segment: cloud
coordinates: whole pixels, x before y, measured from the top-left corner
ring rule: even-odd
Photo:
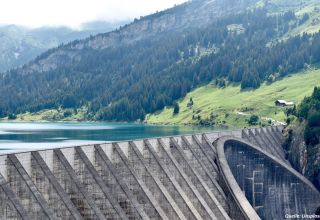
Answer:
[[[75,27],[79,26],[82,23],[95,20],[116,21],[131,19],[159,11],[174,6],[174,4],[179,4],[184,2],[187,0],[2,0],[0,10],[0,24],[15,24],[36,27],[47,25],[65,25]]]

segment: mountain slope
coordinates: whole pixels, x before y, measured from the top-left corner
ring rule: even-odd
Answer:
[[[240,86],[234,86],[230,85],[225,88],[220,88],[214,84],[201,87],[194,90],[189,93],[182,99],[178,102],[180,109],[179,114],[173,114],[173,108],[166,108],[162,111],[155,114],[149,115],[145,118],[148,123],[175,124],[199,124],[200,122],[214,124],[212,125],[220,126],[225,124],[232,127],[244,127],[249,126],[247,121],[251,115],[258,115],[265,119],[260,121],[264,124],[268,124],[267,118],[271,118],[277,121],[285,122],[286,118],[285,112],[285,108],[280,108],[275,106],[274,101],[280,99],[291,101],[298,104],[307,96],[311,95],[314,87],[320,84],[320,70],[313,71],[308,71],[293,75],[288,76],[278,81],[271,84],[264,84],[258,90],[245,91],[241,92]],[[193,106],[188,105],[191,97],[193,101]]]
[[[0,115],[4,116],[12,113],[35,112],[45,109],[72,108],[84,107],[87,111],[87,119],[104,120],[131,120],[144,119],[145,113],[152,113],[163,108],[167,105],[172,105],[174,101],[186,95],[191,89],[216,79],[222,79],[241,84],[242,89],[258,88],[264,80],[272,81],[303,68],[305,63],[320,62],[320,35],[302,35],[270,46],[270,41],[283,36],[302,19],[291,12],[271,17],[265,8],[247,11],[247,7],[257,2],[255,1],[232,0],[222,1],[196,0],[157,14],[145,17],[119,30],[110,33],[97,35],[84,40],[73,42],[48,51],[29,64],[21,68],[3,74],[0,80]]]
[[[45,72],[51,70],[55,70],[57,66],[66,64],[66,62],[61,62],[61,57],[68,59],[71,59],[78,55],[77,59],[80,59],[82,51],[88,49],[97,50],[101,50],[109,48],[115,48],[119,46],[125,46],[144,39],[156,38],[162,34],[184,30],[188,28],[204,27],[211,23],[216,19],[240,12],[244,10],[250,5],[258,0],[194,0],[167,10],[151,15],[145,17],[141,17],[141,19],[125,26],[119,30],[98,35],[82,40],[78,40],[45,53],[37,59],[30,65],[22,70],[24,73],[37,72]]]
[[[51,48],[53,48],[63,43],[67,43],[74,40],[88,37],[88,36],[113,30],[124,24],[124,22],[118,23],[97,22],[83,23],[81,30],[75,30],[65,27],[53,27],[29,28],[13,25],[6,25],[0,26],[0,73],[10,69],[15,68],[27,63],[35,58],[42,53]]]
[[[320,6],[318,0],[297,0],[293,1],[289,0],[271,0],[265,5],[272,14],[281,13],[285,12],[289,10],[293,11],[296,15],[302,17],[302,21],[294,26],[283,38],[289,38],[289,37],[301,34],[305,32],[308,33],[315,33],[320,31]]]

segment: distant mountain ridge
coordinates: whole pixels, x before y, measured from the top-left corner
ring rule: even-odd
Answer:
[[[47,50],[58,46],[58,45],[79,39],[85,38],[91,35],[95,35],[99,33],[104,33],[118,28],[126,23],[126,22],[111,23],[96,21],[82,24],[81,29],[77,30],[66,27],[50,27],[30,28],[14,25],[0,25],[0,73],[10,69],[18,67],[34,59],[39,55]]]
[[[44,72],[54,70],[58,65],[65,64],[58,62],[62,60],[58,57],[64,57],[65,60],[69,60],[75,58],[80,61],[81,57],[77,52],[86,49],[102,50],[107,48],[121,46],[154,37],[156,38],[160,35],[172,31],[180,31],[188,28],[203,27],[211,23],[218,18],[225,17],[232,14],[236,14],[244,10],[250,5],[258,1],[259,0],[193,0],[177,6],[173,8],[147,16],[141,18],[129,24],[125,25],[119,29],[111,32],[103,33],[81,40],[77,40],[58,48],[48,51],[33,62],[23,70],[26,74],[33,71],[40,72]]]

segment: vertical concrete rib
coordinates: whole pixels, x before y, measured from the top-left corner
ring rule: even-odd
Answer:
[[[139,163],[139,166],[144,166],[141,170],[143,169],[145,172],[144,174],[146,178],[145,179],[145,183],[148,187],[149,189],[157,199],[162,208],[167,214],[169,219],[182,219],[180,220],[186,219],[186,218],[183,213],[178,206],[158,177],[159,174],[157,174],[153,173],[149,167],[145,164],[143,156],[134,142],[130,142],[129,145],[132,149],[129,153],[133,151],[139,161],[135,160],[134,163]]]
[[[250,137],[248,133],[247,132],[248,130],[247,129],[243,129],[242,132],[242,138],[246,140],[250,141]]]
[[[180,158],[175,158],[173,154],[177,154],[175,152],[171,153],[171,150],[176,149],[176,145],[172,146],[170,143],[170,149],[167,150],[165,146],[162,142],[160,139],[160,145],[162,152],[166,155],[162,155],[169,159],[168,168],[169,166],[170,171],[176,175],[179,175],[178,180],[180,184],[184,189],[189,197],[191,201],[196,208],[200,215],[198,218],[201,216],[201,218],[206,219],[216,219],[215,215],[206,202],[197,188],[192,181],[197,179],[197,177],[195,176],[190,177],[186,174],[184,169],[191,168],[181,166],[179,162]]]
[[[201,151],[201,153],[200,154],[205,157],[206,157],[206,162],[209,162],[210,164],[211,169],[212,167],[212,171],[214,174],[214,176],[217,176],[218,174],[218,168],[215,162],[214,163],[215,157],[213,150],[209,144],[204,139],[204,135],[201,136],[202,141],[200,143],[200,140],[194,135],[193,134],[192,138],[196,143],[199,147]]]
[[[188,219],[195,219],[200,215],[197,211],[190,199],[188,197],[185,190],[182,189],[177,180],[175,174],[174,176],[167,167],[164,162],[159,156],[155,150],[151,145],[148,140],[144,140],[145,147],[145,151],[146,149],[149,154],[150,152],[147,164],[149,164],[156,168],[154,172],[158,172],[158,174],[162,176],[160,176],[162,182],[167,188],[174,199],[187,218]],[[160,145],[159,141],[158,144]]]
[[[248,129],[249,133],[250,138],[251,136],[251,141],[254,145],[255,144],[262,149],[264,149],[264,144],[261,139],[257,138],[257,134],[253,132],[253,131],[252,129]]]
[[[70,184],[71,190],[68,190],[72,200],[77,207],[81,214],[84,218],[92,218],[105,219],[104,215],[102,214],[100,210],[89,195],[77,178],[75,173],[71,166],[63,154],[60,149],[55,149],[54,152],[63,169],[65,170],[65,175],[66,173],[69,178],[68,179],[70,182],[64,184]],[[57,172],[61,172],[60,168]],[[61,173],[57,174],[56,173],[56,178],[59,174]],[[65,178],[64,180],[60,180],[62,181],[66,181],[67,182]],[[80,197],[77,196],[81,196],[81,199]]]
[[[282,134],[282,131],[277,127],[272,127],[273,132],[281,144],[282,142],[283,144],[284,138]]]
[[[259,130],[259,129],[256,128],[255,131],[256,137],[261,143],[261,148],[266,151],[277,157],[278,157],[278,156],[273,147],[271,143],[268,143],[268,142],[264,136],[263,136]]]
[[[11,219],[10,217],[14,218],[19,217],[24,220],[31,220],[31,219],[28,213],[24,208],[15,194],[10,188],[8,185],[8,184],[2,175],[0,173],[0,187],[7,201],[11,202],[11,203],[14,208],[15,209],[18,216],[2,216],[6,219]],[[6,208],[3,208],[5,209],[1,211],[5,211]],[[3,202],[5,202],[4,199]]]
[[[274,145],[274,144],[263,131],[263,128],[260,129],[256,129],[256,133],[258,138],[261,139],[264,144],[265,147],[263,149],[268,152],[272,154],[274,156],[282,160],[288,164],[288,161],[285,160],[284,156],[281,155],[281,153],[279,153],[279,149],[275,146]]]
[[[95,185],[96,185],[100,188],[99,192],[101,192],[108,201],[112,206],[105,207],[106,205],[107,204],[103,204],[104,207],[101,207],[106,210],[102,210],[100,211],[105,212],[107,219],[121,219],[125,220],[128,219],[128,218],[125,213],[116,200],[113,196],[113,194],[110,190],[105,184],[104,182],[95,169],[93,165],[88,158],[84,152],[81,147],[77,147],[75,150],[90,173],[90,177],[86,177],[89,178],[93,178],[91,179],[95,181]],[[117,216],[114,216],[113,210],[117,213]],[[91,189],[94,186],[90,185]],[[101,194],[100,193],[97,192],[97,194]],[[98,195],[101,196],[103,195]]]
[[[130,164],[127,157],[125,155],[118,144],[114,142],[113,146],[115,150],[120,158],[120,162],[116,164],[120,167],[127,169],[129,172],[128,174],[132,176],[130,183],[130,186],[134,188],[133,192],[136,193],[136,196],[141,198],[145,203],[144,205],[145,211],[149,216],[151,218],[155,218],[168,219],[167,215],[151,193],[148,188],[142,180],[140,176],[139,177]]]
[[[23,181],[25,184],[26,188],[22,189],[23,190],[27,190],[33,195],[31,196],[35,199],[33,201],[40,207],[41,211],[37,209],[37,214],[33,213],[33,209],[29,210],[32,212],[34,218],[42,218],[51,219],[49,220],[57,219],[53,211],[49,206],[35,185],[32,181],[30,177],[27,173],[18,159],[15,154],[10,154],[12,155],[8,155],[8,159],[13,167],[15,168],[17,173],[15,174],[19,175],[19,180],[17,181]],[[36,204],[32,204],[31,200],[30,202],[29,200],[28,208],[31,208],[33,205],[36,206]],[[23,182],[18,182],[16,184],[20,184]],[[10,179],[9,176],[8,174],[8,179]]]
[[[202,144],[205,148],[206,150],[206,154],[210,154],[209,155],[215,162],[215,166],[217,170],[218,173],[219,171],[216,161],[217,157],[217,151],[216,149],[210,141],[206,134],[202,134]]]
[[[189,176],[195,178],[190,178],[193,183],[197,188],[197,189],[206,202],[210,209],[214,211],[216,216],[220,219],[229,219],[224,207],[227,207],[226,200],[224,193],[220,187],[216,182],[212,174],[205,166],[199,158],[197,154],[184,136],[181,136],[181,145],[183,145],[186,150],[186,152],[191,153],[191,156],[187,159],[186,155],[182,147],[178,144],[174,138],[171,138],[171,144],[175,147],[170,150],[177,153],[173,153],[176,156],[177,160]],[[214,185],[214,181],[216,184],[218,185]]]
[[[256,138],[256,134],[254,133],[252,129],[247,129],[248,133],[248,140],[252,143],[261,148],[261,143],[259,143],[259,142]]]
[[[277,156],[285,162],[287,163],[286,158],[285,160],[285,155],[281,145],[280,146],[278,145],[277,144],[268,132],[269,131],[265,131],[262,127],[260,134],[261,135],[266,138],[266,139],[271,145],[274,149]]]
[[[129,204],[124,204],[130,209],[132,205],[132,210],[127,210],[125,211],[130,211],[130,215],[131,215],[133,219],[149,219],[148,215],[146,214],[141,205],[130,190],[128,186],[126,184],[125,180],[121,178],[116,168],[112,163],[101,147],[100,145],[95,145],[95,149],[97,153],[98,156],[101,157],[101,161],[106,169],[109,171],[108,175],[112,175],[115,178],[117,186],[119,186],[124,193],[126,197],[129,202]]]
[[[276,144],[278,146],[282,146],[282,143],[278,140],[280,139],[277,139],[273,131],[272,132],[272,127],[267,127],[267,132],[271,137]]]
[[[209,155],[206,151],[206,150],[195,135],[192,135],[192,146],[189,145],[191,144],[188,142],[189,141],[185,139],[186,143],[191,147],[190,148],[196,156],[197,159],[201,164],[204,169],[208,169],[206,171],[210,173],[214,179],[211,179],[214,185],[223,198],[223,199],[225,203],[225,199],[226,199],[223,191],[219,184],[218,184],[216,180],[218,175],[217,170],[218,170],[215,163],[214,162],[213,158],[209,157]]]
[[[224,208],[220,211],[226,216],[227,216],[226,212],[228,212],[229,207],[228,207],[226,195],[221,187],[218,182],[218,172],[216,167],[214,166],[216,165],[213,158],[209,157],[209,155],[204,147],[195,135],[193,135],[192,138],[192,147],[190,144],[187,139],[185,140],[196,157],[196,158],[201,165],[203,170],[208,174],[204,178],[210,177],[212,184],[209,181],[209,186],[218,200],[220,204],[222,204]],[[216,174],[211,176],[208,176],[212,173]]]
[[[49,184],[52,186],[53,190],[46,190],[50,192],[46,192],[49,193],[53,191],[58,195],[58,198],[57,198],[52,201],[52,205],[58,208],[60,207],[59,204],[63,203],[66,209],[70,212],[71,216],[75,219],[82,219],[82,217],[75,206],[74,205],[67,194],[60,185],[39,153],[40,152],[32,152],[32,159],[36,160],[37,165],[42,171],[44,175],[47,179],[49,181],[45,182],[45,184]],[[53,196],[51,194],[48,199],[51,200]],[[36,179],[40,179],[37,176]],[[63,215],[66,217],[66,214]]]
[[[4,192],[2,188],[0,186],[0,219],[13,220],[18,220],[22,219],[21,215],[18,212],[7,196]]]

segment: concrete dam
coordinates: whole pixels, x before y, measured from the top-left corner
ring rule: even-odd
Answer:
[[[235,131],[215,132],[200,134],[100,144],[57,149],[0,155],[0,219],[130,219],[211,219],[215,220],[232,219],[282,219],[289,218],[302,219],[307,216],[312,219],[317,217],[320,205],[320,193],[307,179],[293,169],[287,160],[281,146],[284,140],[281,126],[255,129],[246,129]]]

